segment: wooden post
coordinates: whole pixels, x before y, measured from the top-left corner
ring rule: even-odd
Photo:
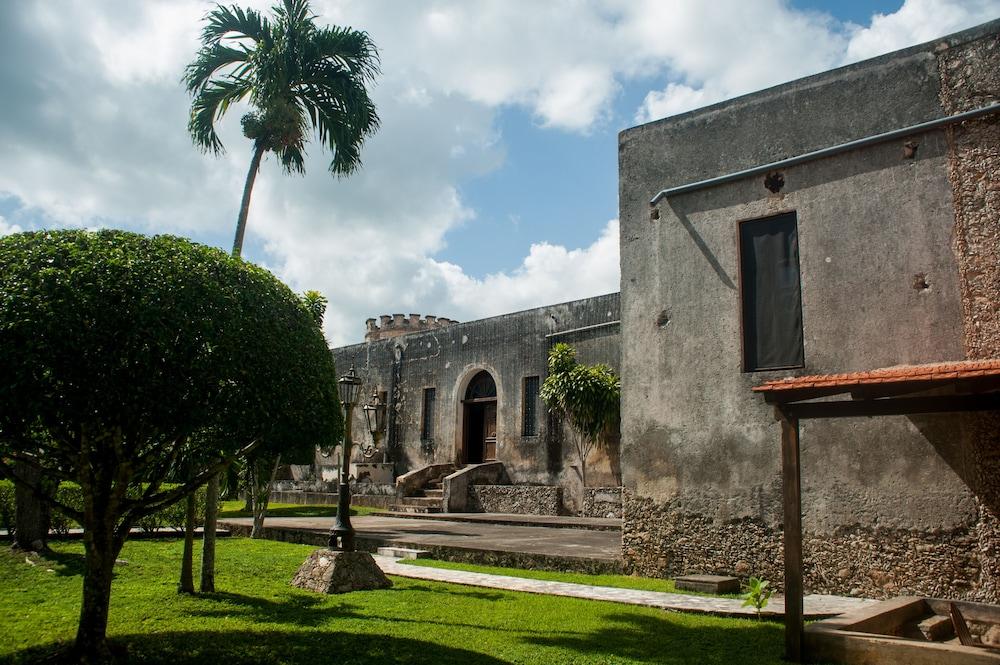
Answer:
[[[799,419],[778,408],[782,430],[781,440],[784,519],[783,538],[784,552],[785,626],[785,659],[795,663],[802,662],[803,622],[802,516],[800,477]]]

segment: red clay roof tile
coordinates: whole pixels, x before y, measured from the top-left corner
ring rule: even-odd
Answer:
[[[813,388],[841,387],[846,388],[869,385],[905,382],[924,382],[931,383],[991,376],[1000,377],[1000,359],[976,361],[956,361],[916,365],[903,365],[860,372],[793,377],[767,382],[753,388],[754,392],[768,393]]]

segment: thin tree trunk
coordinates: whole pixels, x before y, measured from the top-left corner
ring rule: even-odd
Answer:
[[[121,543],[114,537],[109,525],[103,524],[97,533],[86,533],[84,538],[86,551],[83,596],[79,625],[74,647],[82,663],[103,663],[109,660],[111,654],[107,639],[107,628],[114,563],[121,549]]]
[[[185,531],[181,573],[178,588],[178,593],[187,593],[192,594],[195,592],[193,579],[193,551],[194,529],[196,510],[195,497],[193,493],[186,498]]]
[[[205,521],[203,529],[203,544],[201,568],[200,591],[204,593],[211,593],[215,591],[215,556],[217,512],[220,480],[221,472],[212,476],[206,487],[206,508]]]
[[[41,491],[43,481],[40,470],[25,463],[17,463],[16,468],[16,475],[36,489],[25,487],[19,483],[15,483],[15,503],[14,536],[18,548],[27,551],[47,551],[47,539],[50,526],[50,510],[48,505],[37,496],[36,491]]]
[[[270,495],[270,490],[280,465],[281,455],[278,454],[270,473],[266,478],[265,484],[261,485],[263,470],[260,463],[254,463],[254,485],[251,489],[254,500],[253,515],[253,524],[250,538],[263,538],[263,526]]]
[[[251,195],[257,173],[258,173],[264,151],[262,147],[255,145],[254,151],[250,167],[246,179],[232,252],[233,256],[237,257],[241,256],[248,215]]]

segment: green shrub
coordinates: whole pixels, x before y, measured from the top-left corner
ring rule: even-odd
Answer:
[[[170,528],[182,533],[184,526],[186,502],[183,500],[140,520],[137,526],[147,533],[151,533],[159,528]],[[7,480],[0,480],[0,528],[5,529],[10,535],[14,530],[15,493],[13,483]],[[65,482],[60,484],[57,495],[59,501],[81,511],[83,507],[83,497],[81,489],[76,483]],[[53,533],[62,536],[68,535],[70,529],[81,528],[79,524],[64,515],[56,509],[52,509],[50,527]],[[204,524],[206,488],[200,488],[196,494],[196,527]],[[178,485],[164,484],[163,489],[168,490]]]
[[[0,480],[0,529],[5,529],[9,537],[13,535],[14,523],[14,487],[12,481],[6,480]]]

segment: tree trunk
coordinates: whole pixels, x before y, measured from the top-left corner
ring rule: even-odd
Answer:
[[[100,526],[93,530],[89,529],[84,538],[86,554],[82,604],[79,624],[74,647],[77,655],[82,663],[104,663],[110,659],[111,654],[107,638],[107,626],[114,564],[124,542],[115,538],[108,518],[104,517]]]
[[[195,592],[193,578],[193,550],[194,528],[196,512],[195,494],[191,493],[186,499],[185,528],[185,533],[180,580],[178,587],[178,593],[188,593],[192,594]]]
[[[215,589],[215,560],[216,526],[220,479],[221,472],[212,476],[206,487],[206,508],[205,521],[203,529],[203,544],[201,568],[200,591],[204,593],[213,593]]]
[[[15,508],[14,533],[16,545],[21,549],[27,551],[45,551],[47,547],[47,539],[50,526],[50,507],[38,497],[35,490],[15,483]],[[16,475],[40,491],[43,481],[39,470],[25,463],[18,463],[15,468]]]
[[[264,151],[261,147],[255,144],[254,152],[246,179],[232,252],[233,256],[240,257],[242,252],[243,244],[247,221],[252,190],[260,165]]]
[[[250,538],[262,538],[264,521],[269,500],[270,490],[280,465],[281,456],[279,453],[269,474],[265,475],[267,471],[264,460],[253,462],[253,485],[251,490],[253,501],[253,524]]]

